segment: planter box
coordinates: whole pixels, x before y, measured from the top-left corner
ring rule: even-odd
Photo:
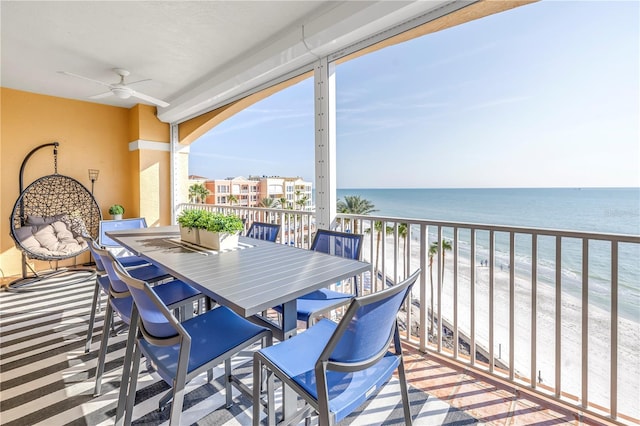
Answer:
[[[239,237],[239,233],[233,233],[235,234],[212,232],[204,230],[200,230],[200,245],[209,248],[216,250],[224,250],[233,249],[238,246]]]
[[[200,236],[199,229],[195,228],[184,228],[180,225],[180,232],[181,240],[193,244],[200,245]]]

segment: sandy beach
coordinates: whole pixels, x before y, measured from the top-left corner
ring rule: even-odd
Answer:
[[[531,361],[531,277],[515,275],[515,325],[514,348],[509,348],[509,272],[507,267],[497,266],[494,270],[494,354],[508,364],[510,349],[515,351],[514,361],[516,373],[525,377],[530,377]],[[618,412],[640,419],[640,324],[619,317],[618,322]],[[610,313],[590,304],[588,327],[588,386],[590,403],[608,407],[610,390]],[[581,301],[563,292],[561,314],[561,385],[562,391],[579,397],[581,393],[581,369],[583,360],[581,340],[582,332],[582,318]],[[555,288],[539,282],[537,290],[537,369],[545,386],[555,387]],[[489,327],[489,266],[476,266],[476,309],[475,318],[477,343],[488,349]],[[460,330],[468,335],[470,330],[470,270],[469,259],[460,256],[458,260],[458,322]],[[442,298],[443,302],[442,310],[444,319],[453,320],[453,255],[447,252]],[[393,238],[387,237],[386,275],[393,276]],[[420,266],[418,244],[413,243],[412,248],[411,271]],[[365,236],[363,247],[363,258],[368,261],[370,256],[369,236]],[[414,286],[413,297],[420,300],[420,288]],[[423,271],[426,276],[429,290],[429,270]],[[401,270],[403,264],[400,258],[398,264]],[[429,304],[428,293],[424,302]],[[434,269],[434,283],[437,276]]]

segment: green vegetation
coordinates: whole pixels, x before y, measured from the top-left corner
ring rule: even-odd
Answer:
[[[194,184],[189,187],[189,198],[191,202],[204,203],[206,202],[206,199],[210,192],[203,184]]]
[[[369,214],[377,211],[374,204],[370,201],[354,195],[352,196],[346,195],[343,200],[338,200],[337,202],[336,209],[338,213],[360,215],[369,215]],[[353,232],[358,234],[358,221],[354,221],[353,228]],[[348,218],[347,221],[351,221]]]
[[[226,233],[233,234],[241,231],[244,226],[241,218],[235,215],[227,215],[219,213],[213,213],[207,212],[205,229],[208,231],[213,232]]]
[[[200,229],[204,229],[206,226],[206,220],[205,213],[210,213],[203,210],[195,209],[185,209],[178,215],[177,220],[178,224],[183,228]]]
[[[278,202],[276,199],[267,197],[268,198],[263,198],[260,202],[260,206],[266,208],[276,208],[278,204]]]
[[[437,240],[430,245],[428,253],[429,262],[430,278],[430,284],[431,290],[430,294],[431,306],[431,310],[430,317],[431,317],[429,334],[433,334],[434,320],[434,293],[433,270],[433,263],[434,259],[438,254],[439,249],[439,245]],[[442,291],[442,285],[444,280],[445,262],[445,252],[452,250],[451,242],[442,238],[442,257],[441,280],[441,286],[440,291]]]
[[[123,206],[118,204],[113,204],[109,209],[109,214],[112,215],[120,215],[124,214],[124,210],[125,211]]]
[[[178,215],[177,220],[178,224],[184,228],[204,229],[213,232],[219,232],[232,234],[241,231],[244,226],[241,218],[235,215],[231,214],[226,215],[221,213],[210,212],[205,210],[193,209],[185,209]]]
[[[364,199],[359,196],[344,196],[344,200],[338,200],[337,205],[337,211],[340,213],[362,215],[367,215],[371,213],[376,212],[375,206],[370,200]]]

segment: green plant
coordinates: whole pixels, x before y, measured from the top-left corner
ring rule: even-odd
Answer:
[[[189,228],[204,229],[206,226],[206,217],[207,211],[195,209],[185,209],[177,216],[177,221],[180,226],[184,228]]]
[[[123,206],[118,204],[113,204],[109,209],[109,214],[114,215],[119,215],[124,214],[124,210],[125,211]]]
[[[231,214],[226,215],[219,213],[210,213],[206,220],[206,225],[205,230],[212,232],[217,232],[234,234],[242,230],[244,226],[241,218],[235,215]]]
[[[241,217],[231,214],[216,213],[203,210],[193,209],[185,209],[178,215],[177,220],[178,224],[184,228],[191,228],[204,229],[212,232],[235,233],[241,231],[244,227]]]

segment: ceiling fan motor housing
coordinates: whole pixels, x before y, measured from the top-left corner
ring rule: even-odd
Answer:
[[[131,97],[131,90],[127,88],[123,87],[112,87],[110,90],[115,96],[121,99],[127,99]]]

